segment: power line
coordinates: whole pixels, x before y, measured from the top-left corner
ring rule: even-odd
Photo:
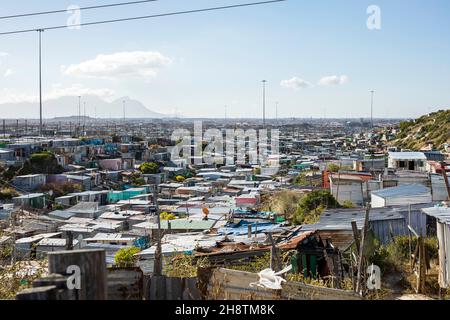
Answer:
[[[125,18],[83,23],[71,25],[64,25],[48,27],[21,30],[5,32],[0,33],[0,35],[6,35],[24,33],[34,32],[39,29],[40,30],[52,30],[70,28],[87,26],[104,24],[145,19],[155,18],[169,16],[182,15],[187,14],[222,10],[236,8],[253,6],[262,5],[281,2],[288,1],[286,0],[272,0],[270,1],[264,1],[231,5],[226,6],[214,7],[207,8],[173,12],[158,14],[143,16]]]
[[[104,8],[113,7],[124,6],[138,4],[159,1],[157,0],[140,0],[142,1],[137,1],[127,2],[117,3],[102,5],[92,6],[82,7],[74,9],[73,10],[88,10]],[[29,13],[12,15],[4,16],[0,16],[0,20],[18,18],[33,16],[44,15],[54,14],[61,13],[66,13],[71,10],[69,9],[62,9],[60,10],[45,11]]]

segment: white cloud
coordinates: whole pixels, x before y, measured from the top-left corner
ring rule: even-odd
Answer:
[[[319,80],[318,84],[322,86],[337,85],[343,85],[349,82],[349,77],[346,75],[336,76],[338,75],[333,75],[331,76],[327,76],[323,77]]]
[[[14,74],[16,72],[12,69],[7,69],[4,73],[4,77],[8,77]]]
[[[0,57],[4,57],[10,55],[6,52],[0,52]]]
[[[138,77],[154,77],[161,68],[171,64],[172,60],[158,52],[146,51],[136,51],[132,52],[120,52],[112,54],[100,54],[94,59],[85,61],[78,64],[74,64],[67,67],[62,65],[61,69],[65,75],[102,78],[106,78],[110,79],[127,76]]]
[[[94,89],[84,87],[79,84],[72,85],[71,87],[64,87],[60,84],[52,85],[52,89],[48,93],[44,93],[43,97],[43,101],[54,100],[64,97],[91,96],[95,96],[106,99],[114,96],[114,91],[109,89],[104,88]],[[0,104],[13,103],[37,103],[39,100],[39,95],[34,95],[24,94],[22,93],[18,94],[14,92],[7,89],[2,89],[0,96]]]
[[[281,81],[280,85],[283,87],[292,89],[297,90],[307,88],[313,86],[307,81],[297,77],[293,77],[293,78],[286,80]]]

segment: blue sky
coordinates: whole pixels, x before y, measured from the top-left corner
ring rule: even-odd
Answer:
[[[62,95],[95,94],[107,100],[127,96],[141,101],[150,109],[162,113],[201,117],[224,117],[224,105],[228,105],[228,117],[261,117],[261,79],[268,80],[267,92],[268,116],[275,117],[275,102],[279,101],[279,117],[368,117],[370,113],[370,89],[375,90],[375,117],[413,117],[450,106],[450,2],[446,0],[372,0],[320,1],[290,0],[281,3],[261,6],[88,27],[77,30],[57,30],[44,32],[44,94],[49,99]],[[0,103],[35,99],[38,92],[37,71],[37,33],[0,36]],[[82,12],[82,22],[248,2],[252,0],[161,0],[153,3],[117,8]],[[1,3],[0,15],[66,8],[70,3],[82,6],[116,2],[87,0],[57,1],[20,1]],[[65,24],[69,14],[55,15],[0,21],[0,31]],[[369,16],[366,12],[369,5],[377,5],[381,10],[381,30],[368,30],[366,23]],[[109,62],[119,67],[114,71],[108,69]],[[282,84],[298,84],[297,89]]]

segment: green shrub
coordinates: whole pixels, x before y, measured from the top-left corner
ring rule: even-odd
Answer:
[[[5,188],[0,190],[0,200],[4,201],[5,200],[10,200],[14,198],[15,197],[19,196],[19,194],[15,189],[9,188]]]
[[[321,215],[326,209],[331,208],[339,208],[341,207],[336,200],[329,190],[314,190],[306,195],[299,201],[296,213],[293,218],[293,222],[296,224],[313,223],[317,222]]]
[[[210,266],[210,261],[206,258],[196,258],[192,255],[184,254],[179,254],[172,258],[168,258],[165,262],[163,272],[166,276],[171,277],[184,278],[188,278],[197,277],[197,268],[206,268]]]
[[[140,171],[144,174],[155,174],[159,172],[159,166],[157,163],[153,162],[145,162],[147,163],[143,163],[139,168]]]
[[[127,248],[123,248],[118,251],[115,256],[114,261],[116,266],[122,268],[127,268],[134,267],[138,259],[135,255],[136,254],[140,252],[140,249],[136,247],[129,247]]]
[[[160,215],[160,219],[163,220],[168,220],[166,221],[175,220],[176,218],[176,217],[173,213],[163,212]]]

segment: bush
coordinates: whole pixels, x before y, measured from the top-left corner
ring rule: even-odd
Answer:
[[[174,179],[178,182],[181,183],[185,181],[186,179],[186,178],[182,176],[178,176]]]
[[[395,241],[385,246],[379,244],[379,242],[375,245],[375,249],[369,260],[372,263],[379,266],[384,271],[395,270],[396,266],[403,262],[404,263],[409,262],[409,236],[399,236],[393,240]],[[428,259],[438,259],[438,240],[434,237],[429,237],[424,239],[425,251]],[[413,237],[411,244],[412,252],[413,254],[417,244],[417,238]]]
[[[160,215],[160,219],[163,220],[167,220],[167,221],[171,220],[175,220],[176,218],[176,217],[173,213],[163,212]]]
[[[210,266],[210,264],[207,258],[200,258],[196,259],[194,256],[186,254],[178,254],[173,258],[166,261],[165,266],[163,272],[167,277],[188,278],[192,278],[197,276],[197,272],[198,268],[206,268]]]
[[[9,188],[5,188],[0,190],[0,201],[10,200],[14,198],[15,197],[19,196],[19,194],[15,189]]]
[[[355,206],[352,201],[348,200],[345,200],[342,205],[342,207],[348,209],[355,208]]]
[[[139,167],[139,170],[144,174],[155,174],[159,172],[159,166],[157,163],[153,162],[146,162]]]
[[[118,251],[115,256],[114,261],[116,266],[122,268],[127,268],[134,267],[138,259],[135,255],[136,254],[140,252],[140,249],[136,247],[130,247],[128,248],[123,248]]]
[[[51,191],[53,192],[52,196],[52,200],[59,197],[64,196],[70,193],[74,193],[82,191],[82,188],[78,185],[71,182],[65,182],[63,183],[49,183],[42,186],[39,189],[40,192],[47,193]]]

